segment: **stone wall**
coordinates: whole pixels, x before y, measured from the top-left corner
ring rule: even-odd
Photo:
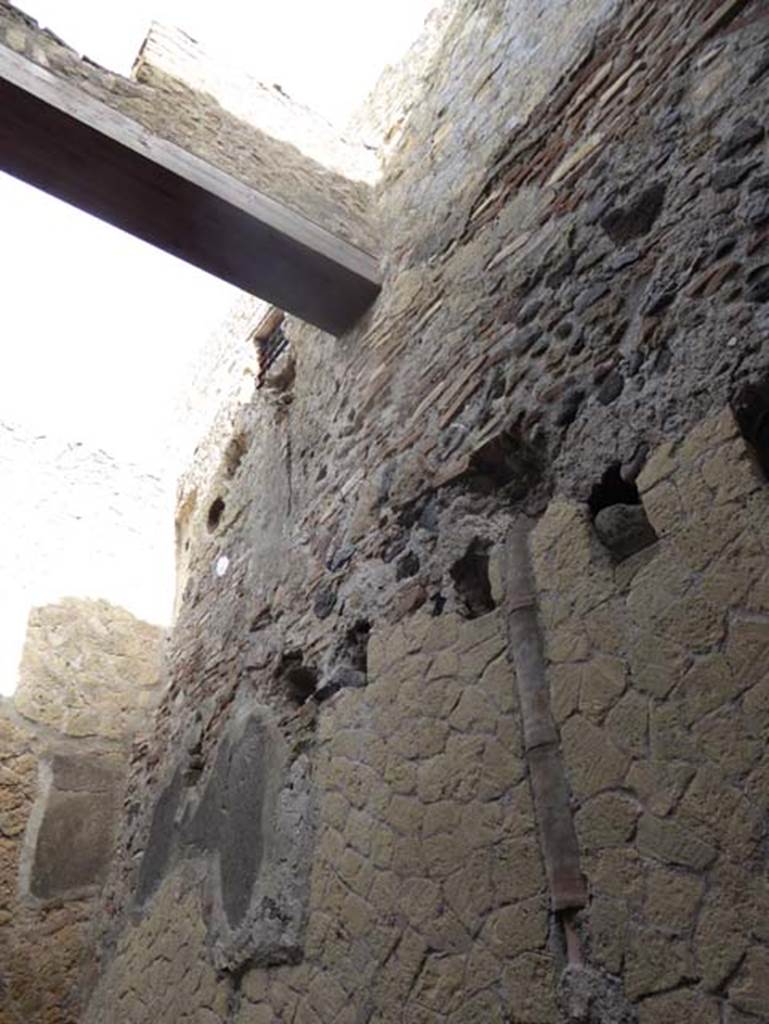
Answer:
[[[105,893],[97,983],[85,1021],[172,1022],[434,1024],[596,1022],[766,1024],[768,993],[766,644],[769,639],[767,580],[767,365],[764,345],[769,210],[765,128],[769,27],[763,2],[698,2],[466,0],[449,11],[441,46],[427,45],[418,102],[410,79],[402,116],[377,194],[385,251],[386,287],[366,320],[338,342],[289,320],[290,351],[262,389],[231,411],[233,447],[182,482],[178,529],[185,539],[184,583],[169,659],[169,686],[133,774],[119,846]]]
[[[538,1024],[563,1020],[666,1022],[765,1021],[768,999],[766,844],[769,608],[766,532],[769,491],[728,410],[652,452],[638,483],[657,541],[618,563],[601,542],[583,505],[554,498],[533,530],[531,548],[548,661],[549,699],[558,728],[590,903],[576,923],[588,966],[570,966],[554,926],[524,746],[520,684],[510,660],[506,617],[500,608],[475,618],[422,611],[372,629],[367,646],[367,686],[343,689],[316,711],[311,702],[295,715],[316,723],[313,782],[319,798],[301,963],[284,965],[272,949],[262,967],[217,977],[211,954],[222,956],[201,893],[210,884],[215,864],[170,871],[152,902],[122,932],[91,1016],[97,1021],[118,996],[128,1020],[192,1020],[251,1022],[380,1020],[516,1022]],[[252,783],[271,777],[275,764],[254,773]],[[145,985],[158,972],[166,984]]]
[[[162,632],[108,603],[70,599],[60,604],[32,610],[22,664],[20,684],[15,698],[0,702],[0,1023],[11,1024],[33,1021],[48,1024],[78,1024],[81,1018],[83,988],[91,972],[94,920],[114,850],[129,770],[131,744],[159,701],[162,672]]]
[[[622,979],[627,1000],[637,1004],[640,1024],[668,1021],[764,1021],[769,1013],[768,889],[766,875],[769,678],[766,654],[769,644],[769,566],[766,530],[769,502],[766,479],[738,431],[730,410],[702,421],[684,437],[654,450],[638,480],[639,492],[659,541],[617,564],[597,538],[583,506],[556,498],[535,528],[533,547],[549,664],[550,692],[574,799],[576,826],[591,898],[583,926],[593,964]]]

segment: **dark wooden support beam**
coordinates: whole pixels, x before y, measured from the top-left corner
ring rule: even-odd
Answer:
[[[372,303],[381,288],[376,259],[300,215],[173,144],[155,136],[139,124],[7,48],[0,46],[0,169],[7,172],[329,332],[338,335],[350,328]]]

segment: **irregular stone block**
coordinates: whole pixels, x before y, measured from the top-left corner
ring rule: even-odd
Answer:
[[[616,747],[604,732],[582,716],[576,714],[566,722],[561,732],[564,762],[575,793],[579,798],[585,798],[605,789],[621,785],[631,759]]]
[[[644,814],[639,824],[637,846],[641,853],[669,864],[677,864],[697,870],[702,870],[712,862],[716,855],[716,849],[685,830],[674,821],[660,819],[648,814]]]
[[[769,1005],[769,951],[761,947],[755,947],[748,951],[745,961],[729,991],[729,999],[739,1010],[757,1015],[760,1019],[765,1014]]]
[[[600,539],[618,561],[624,559],[657,542],[657,535],[648,518],[642,505],[615,504],[601,510],[595,515],[594,526]]]

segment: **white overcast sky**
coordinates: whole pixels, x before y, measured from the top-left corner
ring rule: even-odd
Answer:
[[[279,82],[289,93],[331,117],[344,120],[374,84],[384,64],[397,60],[417,34],[427,14],[440,0],[303,0],[158,0],[131,0],[123,4],[106,3],[102,0],[26,0],[17,5],[95,61],[127,74],[152,19],[183,28],[214,54],[271,82]]]
[[[172,389],[214,325],[221,320],[236,296],[231,288],[0,173],[0,208],[3,244],[0,248],[4,343],[0,349],[0,420],[12,420],[39,432],[57,433],[145,463],[155,461],[171,426]],[[438,0],[390,0],[385,4],[354,0],[216,0],[136,0],[122,5],[97,0],[28,0],[18,5],[89,58],[127,74],[152,20],[179,26],[201,42],[213,55],[284,89],[335,121],[343,122],[370,89],[384,65],[401,56]]]

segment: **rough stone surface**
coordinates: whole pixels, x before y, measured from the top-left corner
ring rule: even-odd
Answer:
[[[505,648],[504,622],[499,616],[444,622],[425,613],[409,618],[412,640],[400,625],[380,628],[370,639],[369,686],[340,692],[320,711],[314,773],[320,803],[301,965],[281,966],[279,957],[243,975],[239,1020],[273,1019],[299,1011],[330,1020],[344,1019],[348,1009],[370,1004],[380,1015],[396,1004],[420,1014],[422,1006],[479,1014],[478,1020],[503,1020],[513,989],[536,978],[540,987],[555,967],[547,946],[548,919],[542,866],[533,836],[533,812],[514,746],[519,727],[510,670],[496,671]],[[191,864],[171,871],[137,923],[119,938],[120,953],[98,987],[90,1012],[97,1021],[117,992],[129,1019],[142,1019],[143,994],[138,978],[164,972],[166,893],[184,890]],[[182,987],[163,995],[158,1004],[161,1021],[197,1012],[201,993]],[[183,955],[200,958],[186,969],[205,972],[208,959],[202,917],[197,939]],[[185,903],[192,922],[202,911],[192,887]],[[470,992],[464,989],[465,970],[475,975]],[[258,923],[251,952],[259,960]],[[218,997],[226,1000],[229,989],[223,978]],[[555,1020],[552,993],[544,997]],[[188,924],[174,923],[186,935]]]
[[[174,588],[173,552],[169,551],[167,517],[173,505],[173,488],[165,485],[152,467],[137,465],[72,438],[66,439],[53,433],[26,429],[0,418],[0,475],[7,496],[0,547],[0,613],[3,619],[3,634],[0,646],[0,690],[12,694],[18,682],[18,671],[30,608],[60,601],[62,596],[104,597],[149,622],[169,622]]]
[[[16,708],[26,718],[74,737],[101,736],[119,738],[136,731],[145,721],[147,711],[157,703],[163,663],[163,631],[137,619],[129,613],[105,601],[68,598],[57,604],[31,610],[20,670],[20,680],[14,700]]]
[[[734,578],[733,537],[741,537],[738,551],[750,551],[749,538],[769,512],[769,493],[753,469],[731,413],[727,410],[702,422],[678,442],[653,451],[638,481],[642,500],[661,539],[648,552],[617,565],[596,546],[583,554],[582,571],[590,578],[590,593],[563,595],[563,580],[573,575],[574,551],[584,550],[587,526],[577,510],[554,503],[540,522],[535,545],[547,632],[556,635],[578,633],[591,618],[593,602],[605,608],[574,663],[559,663],[551,683],[560,688],[567,679],[574,692],[570,699],[559,698],[565,759],[579,804],[576,821],[594,900],[589,912],[592,953],[598,966],[621,977],[626,998],[637,1003],[638,1021],[721,1020],[720,1011],[753,1013],[763,1021],[767,1004],[758,982],[763,945],[757,944],[754,921],[767,905],[767,890],[755,874],[767,836],[763,805],[747,781],[763,759],[766,745],[753,746],[752,737],[764,727],[751,717],[765,671],[761,658],[767,621],[765,549],[755,562],[739,556],[740,580]],[[615,687],[595,687],[594,672],[582,671],[599,654],[617,660],[624,670]],[[606,744],[611,740],[631,755],[623,764]],[[700,481],[707,474],[710,500],[698,502]],[[719,628],[701,628],[710,614],[719,618]],[[549,541],[558,528],[560,545],[555,552]],[[597,728],[579,715],[592,710]]]
[[[744,121],[766,121],[766,20],[760,3],[464,2],[447,5],[442,38],[420,62],[421,91],[395,126],[378,192],[386,286],[366,322],[332,345],[302,324],[285,322],[296,370],[292,382],[231,402],[196,464],[180,483],[179,532],[187,544],[165,696],[136,755],[117,854],[104,892],[93,996],[83,1021],[98,1024],[118,1011],[126,1024],[216,1021],[466,1024],[470,1022],[761,1021],[766,1020],[769,575],[769,497],[760,449],[765,412],[741,401],[767,378],[764,306],[768,237],[756,222],[754,202],[767,188],[765,136]],[[551,914],[502,601],[530,609],[536,595],[556,734],[549,742],[563,764],[590,902],[572,920],[585,965],[567,967],[562,915]],[[249,920],[261,880],[271,878],[266,787],[275,786],[279,822],[299,764],[317,813],[307,827],[309,887],[275,927],[301,919],[287,957],[263,940],[272,907]],[[619,559],[601,542],[589,498],[607,480],[616,504],[642,508],[658,540]],[[534,581],[506,577],[498,554],[509,531],[524,515],[530,520]],[[236,726],[257,708],[274,736],[265,755],[258,728],[237,758]],[[242,824],[216,866],[226,826],[208,802],[212,791]],[[216,883],[225,877],[245,881],[237,899],[217,901]],[[225,926],[249,921],[231,947]]]
[[[162,647],[160,631],[105,603],[70,600],[34,611],[30,618],[23,685],[16,698],[0,701],[0,982],[0,1022],[12,1024],[29,1021],[81,1024],[83,993],[93,966],[93,929],[101,891],[113,860],[129,768],[129,745],[158,700]]]

